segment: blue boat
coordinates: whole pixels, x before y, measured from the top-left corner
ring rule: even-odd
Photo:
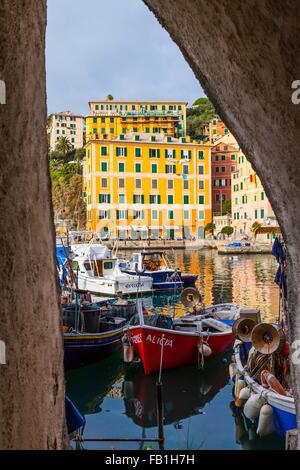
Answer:
[[[77,431],[85,425],[85,419],[71,400],[66,396],[65,399],[65,405],[66,419],[68,434],[71,434]]]
[[[242,375],[245,381],[251,388],[254,393],[261,394],[266,398],[266,402],[272,407],[273,411],[274,424],[278,435],[283,438],[285,438],[287,431],[297,428],[296,413],[294,398],[291,396],[285,395],[281,395],[269,389],[266,389],[250,376],[248,372],[244,368],[242,358],[242,349],[238,345],[235,349],[235,358],[238,370]]]
[[[133,253],[129,260],[130,261],[120,260],[119,262],[119,266],[122,271],[132,275],[136,275],[140,274],[143,276],[151,277],[153,280],[152,288],[155,290],[170,290],[183,289],[184,283],[182,279],[180,270],[171,268],[164,252],[160,251],[145,250],[141,252]],[[191,280],[190,276],[189,280]]]
[[[112,304],[104,301],[97,304],[83,305],[71,304],[63,305],[64,348],[64,364],[66,369],[74,368],[98,361],[106,357],[113,352],[120,346],[124,329],[127,325],[130,319],[136,312],[136,303],[133,301],[129,301],[125,304],[118,305],[117,303]]]

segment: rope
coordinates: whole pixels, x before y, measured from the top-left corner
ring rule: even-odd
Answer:
[[[161,347],[160,361],[159,376],[158,382],[161,383],[162,368],[163,360],[163,356],[164,340],[164,336],[166,335],[162,334]]]

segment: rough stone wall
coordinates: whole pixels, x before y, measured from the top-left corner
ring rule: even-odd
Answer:
[[[6,365],[0,365],[0,449],[60,449],[66,446],[64,407],[63,347],[55,273],[53,214],[50,201],[50,184],[48,172],[46,127],[45,52],[46,0],[0,0],[0,79],[6,83],[6,105],[0,104],[0,240],[1,260],[0,283],[0,339],[6,343]]]
[[[282,3],[275,0],[144,0],[177,44],[221,116],[237,139],[261,179],[284,234],[288,248],[289,290],[288,294],[289,306],[290,340],[300,339],[300,154],[300,105],[291,104],[292,81],[300,78],[300,9],[298,0],[286,0]],[[296,364],[293,368],[294,387],[299,429],[300,425],[300,366]]]

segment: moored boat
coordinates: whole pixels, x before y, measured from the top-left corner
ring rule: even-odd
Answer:
[[[225,323],[232,321],[238,317],[240,310],[239,305],[227,304],[219,304],[203,310],[202,314],[198,315],[190,314],[176,318],[166,315],[155,315],[143,316],[140,311],[137,319],[136,315],[125,330],[131,343],[143,363],[145,375],[161,370],[175,368],[187,365],[196,364],[202,365],[207,358],[212,358],[224,352],[233,346],[234,338],[231,325]]]

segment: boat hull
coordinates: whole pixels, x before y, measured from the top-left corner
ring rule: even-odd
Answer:
[[[87,276],[83,276],[79,274],[78,277],[78,288],[88,291],[95,294],[100,294],[106,296],[117,296],[120,291],[124,295],[135,295],[138,289],[140,293],[152,292],[152,283],[150,279],[146,278],[141,278],[140,283],[136,280],[113,280],[101,278],[91,278]]]
[[[173,280],[171,276],[175,276],[175,271],[169,270],[163,270],[159,271],[143,271],[143,277],[147,277],[151,278],[153,282],[152,286],[153,290],[158,290],[162,291],[178,289],[182,289],[184,284],[180,277],[179,273]],[[130,270],[125,270],[127,274],[136,276],[137,275],[136,271]]]
[[[143,364],[145,374],[150,374],[159,371],[162,346],[163,345],[162,369],[170,369],[198,363],[199,359],[198,347],[199,343],[199,335],[147,326],[138,326],[134,327],[130,327],[130,334],[132,343]],[[219,333],[208,335],[203,335],[204,342],[210,346],[212,352],[209,357],[212,358],[224,352],[232,347],[234,342],[234,337],[232,332],[227,333]]]
[[[117,328],[119,329],[96,334],[76,334],[72,333],[64,335],[64,364],[66,369],[75,368],[95,362],[99,361],[111,354],[120,346],[123,333],[123,328]]]

